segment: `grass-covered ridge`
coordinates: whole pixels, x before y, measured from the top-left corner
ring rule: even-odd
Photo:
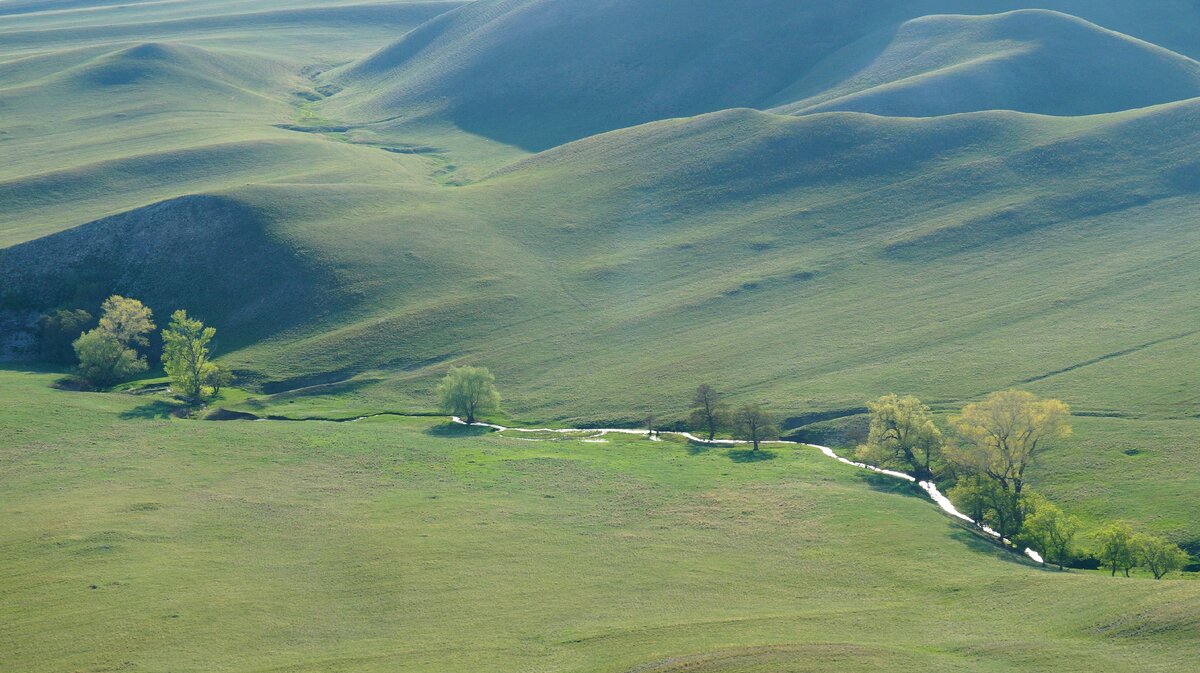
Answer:
[[[1025,10],[990,16],[930,16],[903,23],[883,52],[875,55],[877,36],[847,48],[790,92],[779,94],[779,100],[788,100],[813,86],[812,82],[842,80],[807,99],[787,103],[780,111],[807,112],[838,110],[868,112],[882,115],[923,117],[975,111],[1003,109],[1042,114],[1077,116],[1141,108],[1200,96],[1200,63],[1184,56],[1061,13],[1039,10]],[[864,52],[871,53],[869,66],[861,67]]]
[[[887,103],[906,114],[993,109],[976,105],[1008,102],[1000,107],[1042,112],[1050,109],[1099,112],[1137,107],[1195,96],[1195,64],[1162,48],[1043,11],[983,21],[990,27],[944,27],[932,33],[918,30],[916,40],[897,25],[934,14],[982,14],[1034,8],[1065,11],[1147,40],[1184,32],[1169,44],[1190,49],[1197,36],[1180,17],[1197,12],[1185,3],[1158,4],[1134,13],[1117,0],[970,1],[956,0],[863,0],[801,3],[773,0],[644,3],[636,0],[482,0],[441,15],[387,47],[330,74],[330,80],[346,89],[326,105],[335,114],[363,121],[393,120],[402,127],[421,117],[443,118],[467,131],[533,151],[594,134],[664,118],[694,115],[734,107],[768,107],[796,102],[842,85],[848,65],[868,66],[874,59],[895,60],[894,51],[924,50],[933,61],[955,54],[954,43],[970,40],[972,50],[1008,56],[1007,61],[969,69],[944,84],[932,76],[902,92],[876,92],[875,99],[833,109],[867,109]],[[1129,70],[1149,77],[1120,76],[1124,83],[1107,81],[1102,62],[1133,62]],[[1060,80],[1073,82],[1070,91],[1086,99],[1075,104],[1048,102]],[[1025,93],[1017,82],[1027,75],[1043,80]],[[899,30],[898,43],[889,48],[890,36]],[[887,80],[891,73],[865,76]]]

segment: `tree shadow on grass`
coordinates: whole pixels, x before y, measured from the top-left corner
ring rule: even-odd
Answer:
[[[859,474],[859,478],[873,490],[878,492],[927,499],[925,493],[915,484],[902,479],[875,472],[864,471]]]
[[[467,426],[455,423],[447,422],[432,427],[425,431],[429,435],[446,438],[478,437],[492,433],[494,429],[481,426]]]
[[[119,418],[126,420],[141,419],[145,420],[156,419],[165,419],[173,417],[180,417],[186,415],[189,411],[188,407],[162,400],[156,400],[119,413]]]
[[[771,451],[760,449],[756,451],[752,449],[733,449],[728,452],[729,458],[736,463],[750,463],[768,461],[776,458],[777,454]]]
[[[723,448],[731,445],[712,444],[687,440],[687,450],[689,454],[694,456],[703,455],[716,448]]]
[[[963,544],[973,552],[985,554],[994,558],[1028,567],[1050,571],[1059,572],[1056,566],[1048,566],[1044,568],[1024,555],[1021,549],[1003,546],[999,541],[974,528],[970,524],[955,522],[954,530],[950,533],[949,537]]]

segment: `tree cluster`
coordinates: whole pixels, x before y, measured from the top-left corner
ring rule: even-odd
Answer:
[[[102,303],[100,318],[94,328],[84,331],[93,318],[84,310],[59,310],[42,317],[40,324],[42,356],[51,361],[66,361],[72,353],[77,362],[75,374],[94,388],[106,388],[130,379],[148,369],[146,350],[150,344],[148,336],[156,329],[151,309],[136,299],[113,295]],[[232,374],[211,361],[209,345],[217,331],[205,326],[181,309],[172,314],[170,323],[161,332],[163,346],[161,362],[177,394],[189,399],[198,400],[219,394],[221,389],[232,382]]]
[[[1039,551],[1045,560],[1062,568],[1079,554],[1075,542],[1081,522],[1026,486],[1027,471],[1047,445],[1071,434],[1069,407],[1059,400],[1041,399],[1025,391],[1009,390],[993,393],[983,401],[966,405],[959,414],[950,417],[951,437],[946,437],[934,422],[932,411],[915,397],[888,395],[868,404],[870,423],[867,441],[856,450],[857,459],[874,465],[907,471],[920,479],[952,484],[946,494],[964,514],[995,531],[1003,540],[1023,543]],[[1094,555],[1114,572],[1144,565],[1157,579],[1187,564],[1187,554],[1164,538],[1134,534],[1126,525],[1117,523],[1102,530]]]
[[[762,442],[778,439],[780,433],[778,424],[773,415],[761,404],[747,403],[734,408],[724,401],[712,385],[702,384],[695,391],[692,401],[692,409],[689,416],[689,427],[709,441],[713,441],[719,433],[728,432],[735,439],[751,443],[753,451],[758,451]]]
[[[1098,534],[1095,555],[1102,565],[1110,569],[1113,577],[1120,569],[1128,578],[1131,570],[1138,568],[1146,568],[1156,579],[1162,579],[1166,574],[1179,570],[1189,563],[1190,558],[1184,550],[1166,538],[1150,534],[1136,532],[1129,524],[1119,522],[1110,524],[1101,529]]]

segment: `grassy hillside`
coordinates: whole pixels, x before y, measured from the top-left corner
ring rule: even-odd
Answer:
[[[0,141],[6,160],[0,171],[0,245],[10,245],[166,199],[260,182],[314,180],[395,181],[414,162],[411,156],[349,158],[344,149],[317,137],[275,127],[312,122],[311,104],[322,96],[309,74],[322,66],[320,50],[334,45],[363,52],[452,5],[398,3],[365,7],[335,3],[331,7],[295,9],[316,14],[300,24],[280,24],[275,13],[245,15],[250,3],[212,2],[152,4],[119,12],[114,8],[0,16]],[[160,12],[187,11],[200,17],[165,19]],[[104,23],[115,11],[121,20]]]
[[[734,107],[764,107],[796,101],[779,97],[808,81],[823,64],[852,42],[861,44],[855,63],[864,68],[878,55],[886,62],[897,57],[886,52],[887,39],[903,21],[937,13],[984,13],[1033,7],[1077,11],[1085,18],[1108,19],[1137,36],[1172,33],[1182,15],[1196,13],[1195,6],[1156,6],[1131,14],[1122,2],[1052,2],[928,0],[799,3],[775,0],[644,3],[633,0],[483,0],[437,17],[392,45],[332,74],[331,80],[346,89],[327,104],[330,114],[363,122],[395,121],[396,132],[413,131],[413,119],[445,119],[464,130],[529,150],[540,150],[594,134],[665,118],[692,115]],[[1013,79],[1005,88],[1017,89],[1023,73],[1037,72],[1050,94],[1061,76],[1091,97],[1076,108],[1089,112],[1110,111],[1195,96],[1194,64],[1182,59],[1164,66],[1162,49],[1138,55],[1145,46],[1116,36],[1118,52],[1106,52],[1107,33],[1095,37],[1075,24],[1033,19],[1036,28],[1025,27],[1029,16],[990,22],[1016,34],[998,38],[981,35],[935,37],[970,42],[973,50],[985,49],[988,39],[1004,40],[995,50],[1017,50],[1012,41],[1047,41],[1056,53],[1049,56],[1029,55],[976,77]],[[1116,82],[1090,91],[1086,83],[1112,71],[1101,66],[1127,56],[1137,62],[1127,73],[1176,69],[1175,73],[1154,75],[1175,94],[1148,91],[1156,81]],[[1062,57],[1088,65],[1092,74],[1074,72]],[[1104,62],[1088,61],[1094,53],[1103,53]],[[957,97],[973,97],[948,85]],[[1126,90],[1141,87],[1142,96]]]
[[[1193,132],[1197,106],[1185,103],[1128,115],[1069,121],[997,113],[905,122],[850,114],[794,119],[744,111],[651,125],[562,147],[467,188],[401,191],[397,208],[378,201],[358,217],[358,239],[321,239],[320,252],[374,285],[373,312],[347,331],[324,333],[295,353],[277,344],[240,353],[238,358],[307,375],[340,361],[359,370],[466,357],[501,371],[515,412],[536,417],[592,419],[661,405],[676,412],[688,388],[706,377],[742,394],[834,408],[857,407],[865,396],[900,385],[934,399],[964,399],[1004,385],[1076,382],[1061,392],[1082,408],[1186,413],[1187,398],[1130,399],[1119,391],[1091,386],[1084,363],[1136,348],[1174,352],[1157,342],[1193,331],[1187,268],[1194,268],[1195,163],[1182,139]],[[895,293],[895,278],[905,278],[908,290]],[[407,293],[407,283],[421,283],[421,295]],[[411,252],[412,268],[393,264]],[[1190,371],[1185,358],[1168,365]]]
[[[835,55],[791,91],[780,93],[779,100],[789,100],[815,83],[842,80],[814,96],[783,106],[780,111],[793,113],[838,110],[858,111],[891,116],[932,116],[984,110],[1007,109],[1033,113],[1074,116],[1133,109],[1200,96],[1200,62],[1064,14],[1038,10],[1027,10],[992,16],[932,16],[910,21],[901,26],[884,52],[875,56],[875,37]],[[868,66],[860,68],[864,50],[874,55]]]
[[[1076,413],[1074,438],[1049,446],[1028,481],[1086,524],[1126,519],[1200,551],[1196,376],[1200,376],[1200,158],[1200,6],[1193,0],[919,0],[789,1],[482,0],[474,2],[0,0],[0,354],[22,341],[42,311],[62,306],[91,309],[113,291],[145,299],[160,320],[182,307],[218,328],[216,351],[240,382],[211,406],[294,418],[433,411],[433,386],[452,364],[485,365],[497,374],[507,420],[540,424],[637,424],[651,412],[667,423],[684,418],[695,385],[710,382],[733,402],[764,401],[791,431],[821,417],[847,443],[865,400],[891,391],[918,394],[944,415],[992,390],[1015,386],[1066,400]],[[1095,573],[1046,573],[979,541],[922,498],[800,448],[748,453],[618,437],[607,443],[539,442],[453,429],[431,418],[388,416],[352,423],[179,421],[165,393],[74,394],[50,387],[61,374],[26,364],[0,367],[0,651],[15,670],[342,671],[1011,671],[1184,670],[1197,656],[1196,581],[1115,581]]]
[[[615,437],[609,444],[525,442],[494,436],[465,436],[430,419],[381,419],[356,423],[211,423],[164,420],[162,403],[151,396],[81,394],[50,390],[51,375],[0,372],[0,426],[10,438],[0,465],[6,495],[0,640],[10,664],[31,673],[69,669],[370,671],[651,670],[837,670],[1028,671],[1178,670],[1196,657],[1196,581],[1113,580],[1100,574],[1043,572],[977,541],[926,502],[805,449],[773,449],[770,459],[744,463],[737,453]]]

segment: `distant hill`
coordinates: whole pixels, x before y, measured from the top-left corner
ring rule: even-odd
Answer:
[[[961,0],[825,0],[803,3],[792,0],[701,1],[581,0],[481,0],[436,17],[393,44],[331,75],[346,90],[329,103],[330,112],[370,121],[396,118],[445,117],[465,130],[535,151],[597,133],[670,117],[688,116],[733,107],[762,108],[795,101],[779,97],[807,78],[822,60],[874,34],[876,49],[886,48],[884,37],[904,21],[935,13],[1004,11],[1032,6],[1019,0],[980,2]],[[1084,17],[1110,18],[1135,34],[1163,34],[1169,21],[1194,10],[1154,5],[1131,16],[1123,2],[1058,0],[1041,4],[1080,11]],[[1075,40],[1088,30],[1039,17],[1023,32],[1017,24],[1030,18],[993,22],[1001,29],[1018,29],[1017,39],[1056,42],[1063,33]],[[1105,46],[1101,35],[1084,35],[1081,53],[1059,43],[1019,64],[1013,77],[1061,55],[1080,60]],[[1086,86],[1066,63],[1058,62],[1043,86],[1054,87],[1056,75],[1069,75],[1075,88]],[[1162,65],[1143,53],[1137,62],[1186,71],[1184,63]],[[1122,90],[1124,102],[1146,100]],[[1089,108],[1117,109],[1119,100]],[[1175,81],[1172,90],[1187,90],[1188,82]],[[1122,48],[1137,52],[1139,45],[1127,40]],[[1176,72],[1151,76],[1187,79]],[[1091,64],[1090,73],[1102,72],[1101,64]],[[943,29],[944,39],[956,39]]]
[[[876,55],[875,38],[850,47],[813,72],[797,89],[819,82],[842,80],[813,96],[781,107],[781,112],[856,111],[892,116],[931,116],[983,110],[1004,109],[1052,115],[1084,115],[1132,109],[1200,96],[1200,63],[1176,53],[1058,12],[1024,10],[999,15],[979,16],[930,16],[904,23],[881,54]]]

